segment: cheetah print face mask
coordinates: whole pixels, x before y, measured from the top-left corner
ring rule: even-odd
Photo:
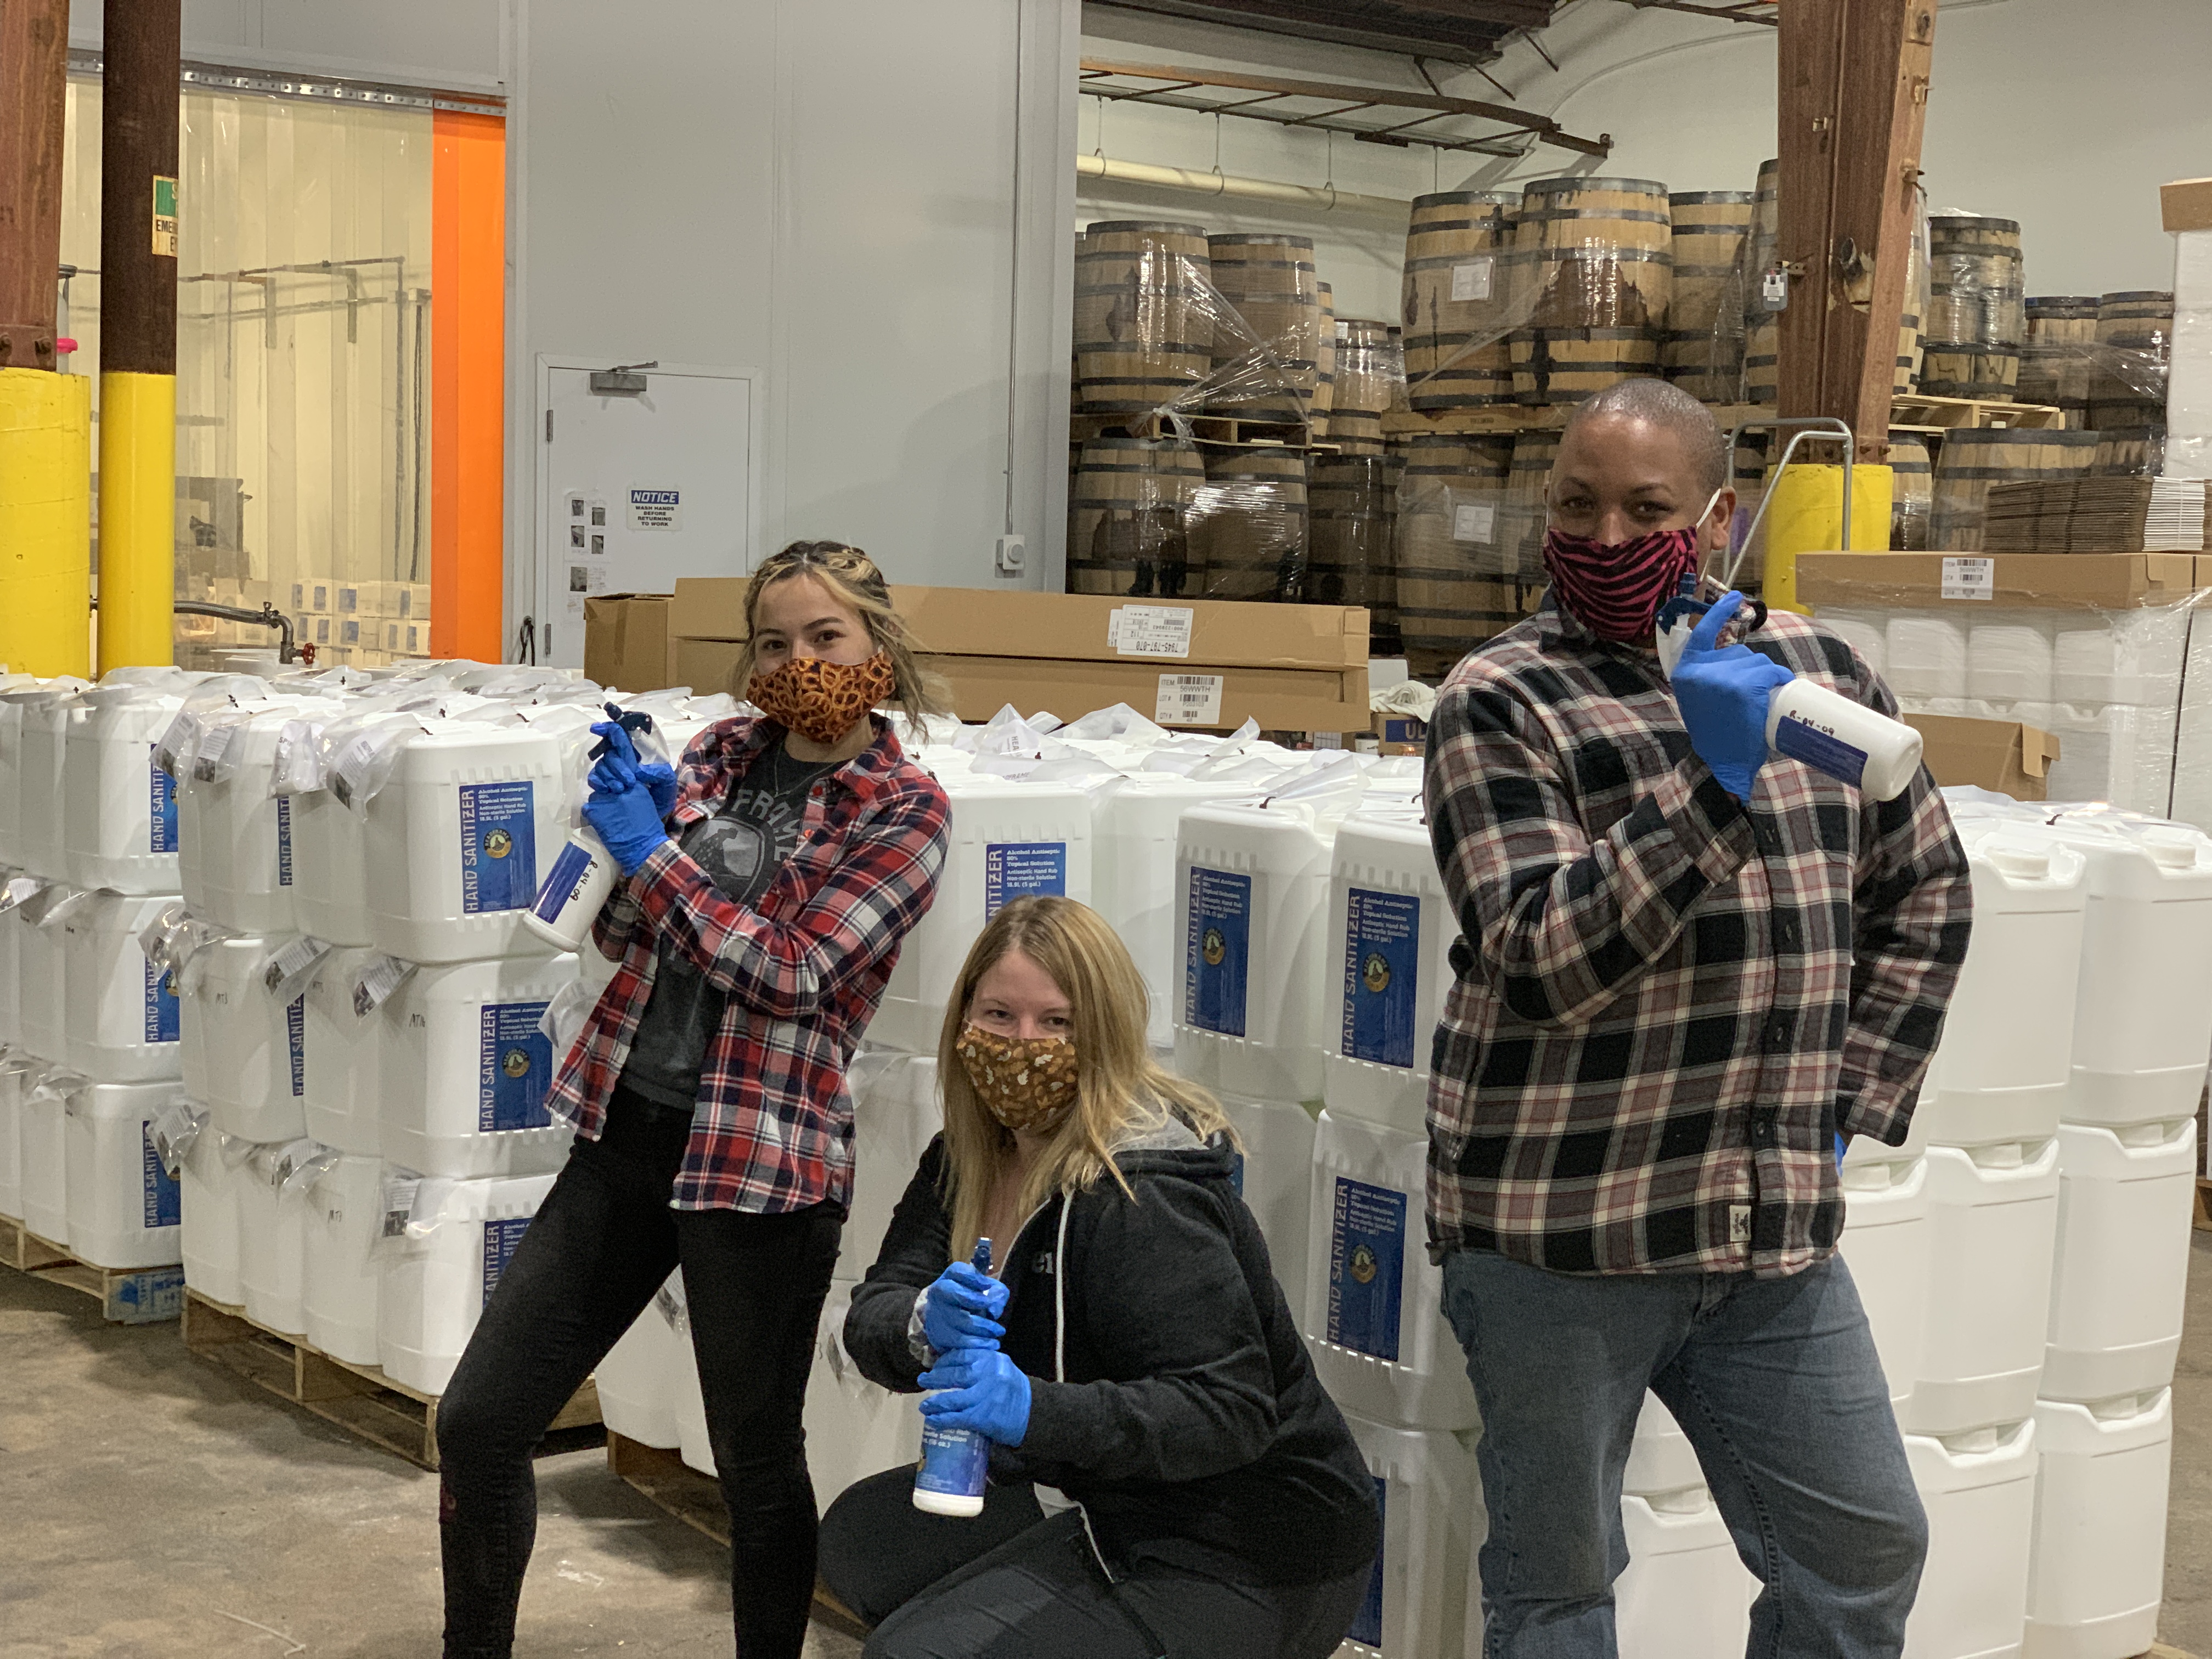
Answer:
[[[842,665],[815,658],[793,658],[769,675],[754,674],[746,690],[747,699],[787,728],[824,746],[834,745],[876,706],[896,690],[895,674],[888,656],[880,652],[859,665]]]
[[[957,1052],[981,1103],[1005,1127],[1018,1132],[1047,1133],[1059,1125],[1077,1101],[1078,1059],[1074,1043],[1064,1036],[1011,1039],[969,1024],[963,1028]]]

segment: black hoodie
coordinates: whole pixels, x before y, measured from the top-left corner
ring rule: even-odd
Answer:
[[[994,1477],[1027,1480],[1059,1489],[1085,1509],[1104,1565],[1140,1556],[1251,1584],[1304,1583],[1351,1573],[1372,1559],[1379,1539],[1374,1481],[1338,1410],[1316,1378],[1253,1218],[1233,1186],[1234,1155],[1223,1135],[1201,1144],[1176,1121],[1181,1146],[1131,1145],[1115,1155],[1134,1201],[1108,1176],[1070,1201],[1054,1194],[996,1255],[1010,1292],[1002,1348],[1031,1380],[1031,1413],[1021,1447],[994,1449]],[[892,1390],[914,1392],[920,1368],[908,1335],[916,1292],[935,1279],[950,1261],[950,1218],[942,1191],[943,1137],[930,1145],[896,1209],[878,1260],[854,1294],[844,1343],[865,1375]]]

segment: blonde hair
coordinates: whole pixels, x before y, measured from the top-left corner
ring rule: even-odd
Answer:
[[[1006,955],[1019,951],[1043,969],[1070,1001],[1079,1072],[1077,1103],[1057,1128],[1027,1176],[1014,1206],[1017,1226],[1056,1191],[1072,1197],[1110,1174],[1127,1195],[1134,1196],[1113,1160],[1111,1149],[1130,1132],[1164,1123],[1171,1112],[1203,1139],[1218,1132],[1238,1139],[1212,1096],[1160,1066],[1146,1043],[1146,988],[1127,946],[1103,918],[1084,903],[1056,896],[1013,900],[994,915],[971,947],[949,1000],[938,1050],[946,1155],[944,1180],[951,1212],[953,1259],[972,1255],[989,1195],[1014,1146],[1014,1138],[980,1102],[959,1058],[957,1048],[981,978]]]
[[[764,562],[751,575],[744,602],[745,632],[730,690],[742,699],[754,673],[759,607],[765,592],[778,582],[809,575],[860,617],[873,642],[890,662],[896,684],[891,702],[926,734],[928,717],[950,714],[953,703],[948,684],[921,665],[917,653],[920,647],[891,603],[888,586],[878,567],[863,550],[848,544],[829,541],[792,542]]]

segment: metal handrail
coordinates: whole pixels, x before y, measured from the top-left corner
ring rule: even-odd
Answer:
[[[1855,439],[1850,426],[1838,417],[1812,416],[1808,417],[1772,417],[1741,422],[1732,429],[1729,446],[1731,469],[1739,439],[1747,430],[1800,428],[1792,434],[1773,470],[1778,482],[1799,444],[1807,437],[1838,437],[1844,447],[1841,539],[1843,551],[1850,548]],[[1730,588],[1773,499],[1773,489],[1766,489],[1741,545],[1733,552],[1723,582]]]

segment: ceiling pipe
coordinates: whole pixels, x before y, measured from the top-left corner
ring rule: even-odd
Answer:
[[[1098,179],[1112,182],[1216,197],[1236,198],[1289,204],[1323,212],[1340,211],[1385,214],[1401,218],[1410,216],[1410,201],[1343,191],[1331,186],[1315,188],[1203,171],[1169,167],[1109,159],[1095,155],[1077,155],[1078,179]]]

